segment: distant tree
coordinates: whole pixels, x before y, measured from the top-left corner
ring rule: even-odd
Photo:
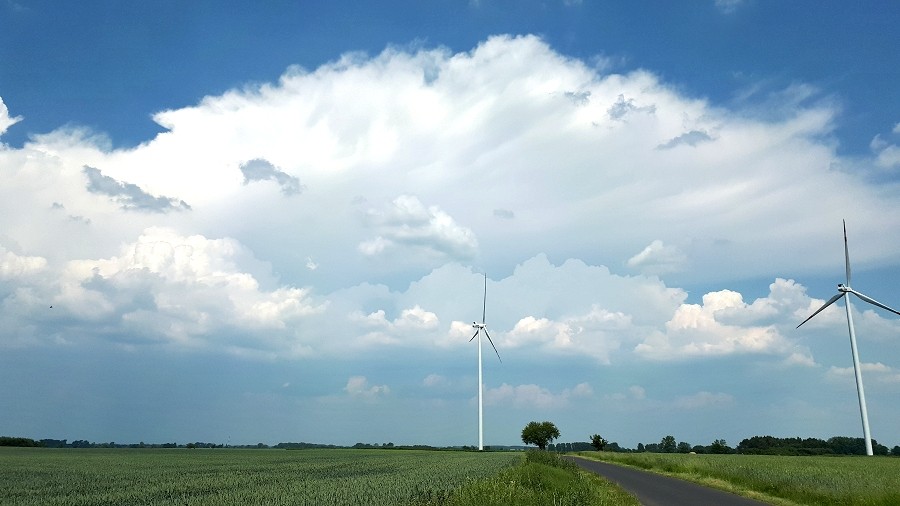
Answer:
[[[597,452],[598,451],[602,451],[605,446],[609,443],[602,437],[598,434],[593,434],[595,435],[590,436],[591,442],[591,446],[595,448]]]
[[[28,438],[20,437],[16,437],[0,436],[0,446],[27,447],[36,447],[41,446],[41,443],[32,439]]]
[[[636,450],[637,452],[642,453],[646,451],[645,447],[642,443],[638,443]]]
[[[833,449],[835,453],[839,454],[854,455],[866,455],[865,442],[863,438],[855,438],[849,437],[837,436],[828,439],[827,442],[829,448]]]
[[[707,453],[707,447],[702,445],[696,445],[691,448],[691,449],[694,453],[699,454],[703,454]]]
[[[582,443],[575,443],[570,442],[566,443],[548,444],[546,449],[550,451],[563,452],[568,452],[579,451],[577,448],[578,445],[582,445]],[[586,446],[586,450],[590,449],[590,443],[583,443],[584,446]]]
[[[677,446],[677,452],[680,453],[688,453],[693,450],[691,450],[691,446],[689,443],[685,442],[679,442]]]
[[[709,453],[718,454],[722,454],[731,453],[732,449],[729,447],[724,439],[717,439],[709,446]]]
[[[593,447],[592,443],[588,442],[572,442],[572,450],[577,452],[580,451],[590,451]]]
[[[616,452],[620,452],[627,451],[620,447],[620,445],[616,442],[611,442],[606,445],[605,448],[607,451]]]
[[[900,457],[900,445],[897,445],[890,450],[890,454],[891,456]]]
[[[540,422],[533,421],[528,423],[522,431],[521,436],[522,441],[526,444],[534,444],[541,450],[545,449],[547,444],[560,437],[560,433],[557,427],[553,423],[548,421]]]
[[[660,448],[661,452],[666,453],[675,453],[677,446],[675,438],[671,435],[666,435],[668,436],[663,437],[660,444]]]
[[[844,446],[845,441],[839,439],[834,441],[837,443],[833,446],[824,440],[815,438],[802,439],[798,437],[788,438],[778,438],[770,436],[756,436],[742,440],[736,449],[736,453],[751,454],[790,455],[824,455],[838,453],[835,449]]]

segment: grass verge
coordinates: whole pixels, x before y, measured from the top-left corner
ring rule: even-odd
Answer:
[[[474,481],[454,491],[446,497],[422,498],[421,506],[505,506],[514,504],[518,506],[558,505],[563,506],[623,505],[640,506],[636,498],[609,481],[581,470],[573,463],[561,460],[556,453],[529,450],[523,463],[503,471],[492,478]]]
[[[608,462],[627,465],[680,478],[781,506],[812,505],[861,505],[884,506],[900,504],[900,459],[884,457],[838,457],[739,455],[710,455],[592,452],[580,452],[580,456]]]

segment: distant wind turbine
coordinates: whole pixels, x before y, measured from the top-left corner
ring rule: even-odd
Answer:
[[[476,330],[475,334],[470,338],[469,343],[478,336],[478,381],[479,385],[478,394],[479,412],[478,410],[479,424],[479,451],[483,450],[483,398],[482,353],[482,342],[481,335],[482,331],[489,341],[500,361],[502,363],[498,352],[488,333],[485,322],[486,308],[486,273],[484,276],[484,287],[483,310],[481,323],[473,322],[473,326]]]
[[[853,362],[860,409],[866,450],[867,455],[873,455],[864,390],[857,348],[855,332],[852,318],[850,298],[848,297],[844,300],[848,324]],[[900,316],[899,312],[851,288],[851,272],[847,242],[846,223],[844,220],[844,240],[846,279],[846,284],[837,284],[838,293],[830,299],[821,307],[796,327],[798,328],[829,306],[850,292],[866,302],[891,312]]]

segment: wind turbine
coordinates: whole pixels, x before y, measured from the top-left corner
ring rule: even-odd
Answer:
[[[482,342],[481,335],[482,331],[489,341],[500,361],[502,363],[498,352],[488,333],[485,322],[486,308],[486,272],[484,278],[484,287],[483,310],[481,323],[473,322],[473,326],[476,330],[475,334],[470,338],[469,343],[478,336],[478,381],[479,385],[478,394],[479,412],[478,410],[479,420],[479,451],[483,451],[483,397],[482,352]]]
[[[856,383],[863,429],[866,451],[867,455],[873,455],[864,390],[857,348],[855,332],[852,318],[850,297],[846,297],[844,302],[846,311]],[[851,272],[847,242],[846,221],[843,222],[844,234],[845,264],[846,274],[846,285],[842,284],[837,285],[838,292],[821,307],[796,327],[798,328],[811,319],[824,309],[849,293],[853,294],[866,302],[899,315],[899,312],[851,288]]]

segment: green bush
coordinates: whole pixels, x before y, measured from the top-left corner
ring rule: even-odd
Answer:
[[[575,468],[571,462],[563,460],[560,458],[559,454],[552,452],[537,450],[526,450],[526,462],[545,465],[551,467],[558,467]]]

